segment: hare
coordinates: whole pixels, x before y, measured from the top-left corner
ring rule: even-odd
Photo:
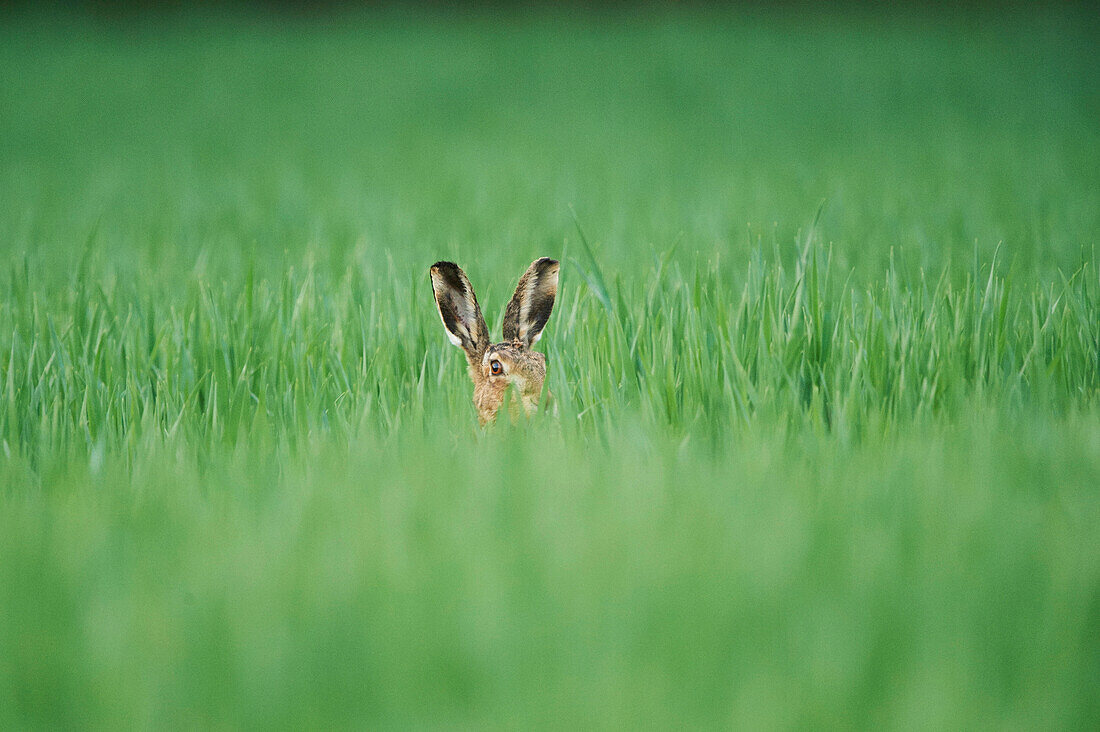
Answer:
[[[465,352],[474,386],[473,400],[482,426],[494,420],[510,385],[514,386],[519,398],[512,400],[510,411],[516,417],[521,407],[527,416],[537,411],[546,371],[544,354],[530,350],[539,339],[551,313],[557,292],[560,262],[544,257],[534,261],[520,279],[515,292],[506,309],[503,322],[503,341],[493,345],[472,286],[462,269],[452,262],[440,261],[431,266],[430,275],[437,307],[449,340]]]

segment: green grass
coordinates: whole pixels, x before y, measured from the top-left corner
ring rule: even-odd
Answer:
[[[309,20],[199,15],[114,22],[62,15],[12,18],[0,30],[0,727],[414,726],[1092,728],[1100,721],[1100,221],[1100,118],[1094,20],[1072,10],[902,16],[725,14],[653,10],[632,17],[530,13],[505,17],[380,13]],[[478,429],[462,354],[447,343],[432,302],[427,266],[448,257],[468,271],[493,329],[522,269],[540,254],[563,259],[560,299],[542,340],[559,414]]]

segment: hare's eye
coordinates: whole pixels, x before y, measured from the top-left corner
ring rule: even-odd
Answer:
[[[496,360],[492,360],[490,366],[492,375],[501,375],[504,369],[500,361]]]

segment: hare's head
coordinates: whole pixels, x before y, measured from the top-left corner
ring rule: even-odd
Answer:
[[[473,288],[464,272],[453,262],[438,262],[429,269],[436,303],[449,340],[465,352],[474,386],[474,402],[482,424],[493,420],[505,398],[509,385],[514,386],[518,399],[512,403],[514,413],[521,407],[528,415],[536,410],[541,396],[545,372],[545,356],[530,349],[539,339],[552,310],[558,287],[559,262],[545,257],[534,261],[521,278],[503,318],[503,342],[492,343]]]

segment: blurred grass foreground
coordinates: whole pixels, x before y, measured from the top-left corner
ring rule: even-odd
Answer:
[[[0,20],[0,727],[709,727],[1096,728],[1100,722],[1100,106],[1097,19],[1082,7],[870,12],[789,7],[715,11],[653,6],[640,10],[334,10],[315,16],[244,9],[117,16],[22,9]],[[492,329],[522,268],[542,254],[563,260],[560,296],[542,342],[560,414],[478,430],[462,355],[447,343],[431,298],[427,266],[451,258],[470,274]]]

